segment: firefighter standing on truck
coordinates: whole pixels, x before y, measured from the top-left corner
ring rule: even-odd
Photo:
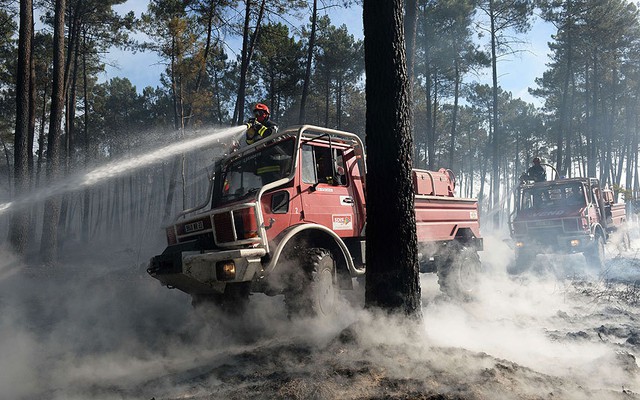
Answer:
[[[269,109],[265,104],[259,103],[255,105],[253,112],[254,117],[249,119],[247,123],[247,130],[245,136],[246,144],[250,145],[264,138],[277,133],[278,128],[277,124],[269,119],[270,114]],[[260,176],[264,184],[269,183],[279,178],[281,169],[279,164],[267,158],[259,157],[256,161],[256,175]]]
[[[546,181],[546,172],[542,166],[541,161],[539,157],[535,157],[533,160],[534,165],[529,168],[527,172],[528,178],[536,182],[541,182]]]
[[[277,133],[278,128],[277,124],[269,119],[270,114],[269,109],[265,104],[257,103],[253,111],[254,117],[249,119],[247,123],[246,122],[247,128],[245,138],[248,145],[252,144],[261,139]]]

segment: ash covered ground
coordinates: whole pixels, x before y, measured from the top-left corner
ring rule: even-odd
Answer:
[[[281,296],[252,295],[250,310],[240,318],[230,319],[211,310],[192,310],[188,295],[165,288],[145,273],[148,258],[164,249],[160,238],[150,246],[125,247],[117,251],[66,250],[64,259],[56,268],[21,264],[5,251],[0,256],[0,399],[466,399],[640,399],[640,271],[640,239],[634,238],[632,249],[623,251],[609,245],[607,270],[597,274],[585,274],[584,259],[579,255],[564,257],[538,257],[536,272],[514,277],[505,272],[514,255],[505,242],[487,236],[481,258],[487,271],[472,301],[458,302],[440,296],[435,275],[421,275],[424,322],[417,327],[362,310],[363,292],[349,293],[336,317],[330,320],[287,320]]]

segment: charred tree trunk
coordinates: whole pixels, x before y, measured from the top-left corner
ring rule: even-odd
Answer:
[[[417,30],[418,4],[417,0],[405,0],[405,4],[406,14],[404,24],[404,33],[406,45],[406,56],[408,81],[410,124],[413,128],[415,125],[413,103],[414,80],[415,72],[415,64],[416,42]],[[416,135],[413,131],[411,135]],[[413,149],[417,148],[415,145]]]
[[[242,55],[240,77],[238,92],[233,119],[236,125],[241,125],[244,121],[244,107],[246,88],[246,79],[248,71],[248,67],[252,57],[256,40],[260,30],[260,27],[264,13],[266,4],[266,0],[262,0],[256,22],[256,26],[250,38],[249,35],[249,26],[251,18],[251,0],[246,0],[245,20],[243,30],[243,36]]]
[[[497,56],[496,29],[495,25],[496,19],[493,0],[490,1],[491,47],[492,77],[492,92],[493,96],[492,115],[492,123],[493,127],[492,134],[492,175],[491,180],[492,184],[491,197],[491,207],[497,210],[499,203],[500,186],[499,183],[499,145],[500,143],[498,121],[498,89],[497,66]]]
[[[88,80],[86,56],[87,51],[86,46],[86,32],[83,36],[82,68],[83,70],[83,86],[84,116],[84,164],[87,168],[90,159],[89,130],[89,116],[88,85]],[[90,209],[91,205],[91,188],[85,188],[83,192],[83,202],[81,222],[81,239],[83,243],[89,243],[89,238]]]
[[[417,318],[421,318],[419,274],[417,258],[417,242],[414,207],[414,190],[411,176],[413,147],[410,122],[408,86],[403,29],[402,0],[379,2],[371,0],[365,0],[363,4],[366,81],[366,140],[368,153],[367,166],[367,244],[366,248],[367,270],[365,306],[369,308],[377,307],[392,312],[399,312]],[[387,193],[396,193],[390,198]]]
[[[330,86],[331,78],[329,70],[327,70],[325,77],[325,118],[324,125],[325,127],[329,127],[330,104]]]
[[[305,71],[305,75],[303,81],[303,85],[300,106],[300,110],[298,123],[301,125],[304,124],[306,117],[306,102],[308,94],[311,76],[311,70],[313,59],[313,54],[315,46],[315,40],[317,25],[317,0],[313,0],[313,8],[311,20],[311,29],[307,52],[307,57]]]
[[[34,161],[34,151],[33,153],[35,137],[36,113],[37,92],[36,83],[35,61],[34,52],[34,27],[33,14],[32,12],[31,21],[31,47],[30,52],[31,54],[29,68],[30,77],[29,94],[29,116],[28,139],[28,163],[30,187],[33,187],[35,167]],[[29,0],[30,7],[32,8],[32,1]]]
[[[460,59],[456,56],[454,63],[454,103],[452,112],[451,131],[450,141],[449,148],[449,159],[448,168],[453,169],[455,147],[457,131],[457,117],[459,105],[460,74]]]
[[[20,19],[16,93],[16,119],[14,149],[14,198],[28,192],[30,186],[28,161],[30,149],[29,150],[30,102],[31,72],[33,8],[30,0],[20,0]],[[9,240],[12,248],[18,254],[24,254],[27,246],[29,219],[28,210],[22,208],[14,211],[11,217],[9,229]]]
[[[61,125],[64,102],[64,32],[65,0],[56,0],[55,7],[54,40],[52,100],[47,152],[47,178],[49,183],[53,182],[58,178],[60,171],[60,156],[59,152],[61,132]],[[53,196],[46,201],[45,205],[41,246],[41,254],[43,259],[47,264],[57,261],[58,230],[57,229],[60,212],[60,196]]]

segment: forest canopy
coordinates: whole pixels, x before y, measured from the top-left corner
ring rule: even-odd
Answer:
[[[191,130],[241,125],[255,102],[267,103],[280,127],[304,123],[350,131],[363,136],[365,124],[364,49],[360,33],[332,23],[331,15],[362,6],[350,2],[283,0],[266,1],[150,0],[142,15],[114,11],[124,0],[57,0],[53,2],[0,0],[0,143],[4,160],[0,165],[0,203],[5,204],[63,177],[134,154],[140,149],[188,136]],[[499,227],[509,212],[509,194],[532,158],[538,155],[561,176],[592,176],[615,188],[626,200],[639,198],[638,161],[638,133],[640,126],[640,21],[635,3],[622,0],[591,1],[465,0],[418,1],[415,40],[406,51],[412,63],[413,166],[420,168],[450,168],[457,174],[457,192],[462,197],[478,197],[482,211],[500,216],[494,220]],[[59,235],[81,241],[97,237],[124,239],[118,227],[133,220],[136,226],[161,223],[204,193],[203,184],[185,184],[188,179],[206,181],[206,169],[211,157],[187,164],[176,160],[48,201],[48,205],[0,215],[0,232],[19,253],[39,241],[44,258],[55,258]],[[534,18],[541,18],[555,28],[549,43],[550,60],[543,74],[531,83],[530,93],[540,99],[540,107],[517,98],[500,87],[501,70],[525,42]],[[165,66],[156,87],[137,88],[125,75],[102,81],[110,49],[154,53]],[[477,83],[477,72],[488,72],[493,77],[490,84]],[[179,175],[187,177],[177,190]],[[130,229],[124,236],[140,233]],[[237,51],[231,43],[242,43]],[[140,42],[141,32],[149,39]]]

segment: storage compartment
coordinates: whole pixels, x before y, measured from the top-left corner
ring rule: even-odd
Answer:
[[[432,171],[413,169],[413,181],[416,195],[433,195],[438,196],[453,197],[454,183],[451,178],[453,174],[446,170],[442,169],[436,172]]]

